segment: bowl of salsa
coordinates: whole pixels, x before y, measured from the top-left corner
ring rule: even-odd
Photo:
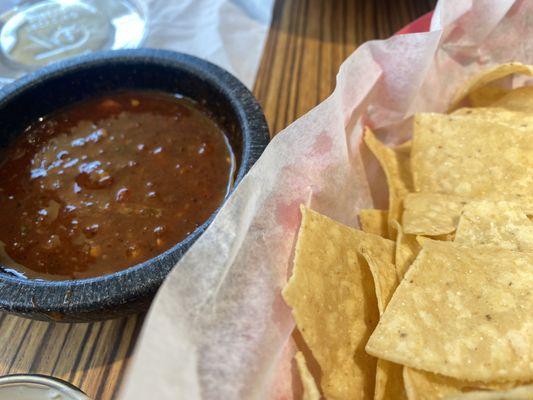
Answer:
[[[259,105],[242,83],[221,68],[192,56],[159,50],[140,49],[97,53],[52,65],[27,76],[0,90],[0,299],[0,309],[34,318],[67,321],[83,321],[113,317],[144,310],[169,271],[207,227],[223,203],[261,154],[269,140],[268,128]]]

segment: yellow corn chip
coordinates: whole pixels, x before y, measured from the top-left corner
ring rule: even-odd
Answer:
[[[533,251],[533,222],[529,220],[527,216],[521,208],[516,204],[504,201],[495,201],[483,200],[481,201],[473,201],[464,206],[458,225],[455,238],[455,242],[470,246],[488,245],[500,247],[508,250],[529,251]]]
[[[403,231],[405,234],[433,236],[447,234],[455,231],[462,210],[464,206],[469,200],[465,197],[433,193],[410,193],[405,198],[403,203],[404,209],[402,220]]]
[[[485,107],[493,105],[497,101],[506,95],[510,90],[501,87],[495,86],[484,86],[468,94],[468,98],[470,103],[472,107]]]
[[[395,146],[394,148],[396,151],[403,152],[407,152],[409,155],[412,147],[412,140],[408,140],[400,145]]]
[[[404,233],[403,228],[399,223],[395,222],[396,229],[398,233],[396,241],[395,262],[396,269],[398,280],[401,281],[410,266],[420,251],[420,246],[416,240],[416,236]]]
[[[317,383],[321,381],[322,373],[320,367],[317,362],[298,328],[296,327],[293,331],[291,337],[295,344],[298,351],[302,353],[306,363],[306,367],[309,372],[312,376],[319,390],[321,390]]]
[[[366,260],[373,277],[376,294],[380,315],[382,315],[392,296],[397,287],[398,283],[395,266],[390,262],[390,258],[384,251],[380,249],[379,243],[371,247],[362,243],[359,247],[359,252]],[[374,400],[391,400],[406,399],[403,382],[402,373],[402,366],[385,360],[379,359],[377,363],[376,378]]]
[[[522,87],[513,90],[492,104],[493,107],[499,107],[515,111],[519,111],[527,113],[533,113],[533,87]]]
[[[399,400],[408,398],[405,392],[404,383],[402,375],[403,366],[383,359],[378,359],[377,364],[376,378],[374,400]]]
[[[379,324],[366,345],[366,349],[371,355],[415,368],[464,380],[495,381],[533,380],[533,319],[533,297],[530,290],[533,285],[533,254],[486,247],[470,248],[450,242],[424,240],[422,250],[396,291]]]
[[[404,367],[403,376],[407,394],[409,399],[424,400],[431,400],[444,399],[450,396],[472,391],[475,390],[484,390],[488,389],[495,390],[506,390],[516,386],[517,384],[512,382],[506,383],[488,383],[463,381],[437,374],[433,374],[429,372],[417,370],[408,367]]]
[[[379,313],[382,314],[391,298],[398,284],[398,281],[394,264],[392,262],[390,255],[375,244],[371,247],[366,243],[362,243],[358,249],[359,253],[363,256],[367,263],[372,275],[375,288]]]
[[[533,400],[533,385],[527,385],[504,391],[493,392],[487,391],[478,391],[474,392],[466,393],[460,395],[448,397],[447,399],[452,400]]]
[[[320,393],[318,389],[315,381],[307,366],[305,358],[302,352],[298,352],[295,356],[296,362],[303,388],[303,393],[302,400],[320,400]]]
[[[455,233],[448,233],[450,234],[445,234],[433,236],[430,236],[430,238],[434,240],[449,241],[454,241],[455,235]]]
[[[411,149],[411,145],[402,145],[395,148],[391,148],[385,145],[377,139],[371,130],[367,128],[365,131],[365,143],[372,152],[379,162],[386,175],[389,191],[389,205],[388,220],[389,238],[395,238],[396,234],[392,225],[392,221],[401,219],[401,203],[404,196],[411,191],[413,191],[410,156]]]
[[[372,275],[366,266],[366,262],[357,252],[358,246],[366,244],[368,249],[379,243],[379,247],[384,254],[388,254],[392,264],[394,255],[394,242],[383,238],[347,227],[302,206],[302,221],[296,247],[293,274],[283,292],[284,299],[293,309],[293,315],[305,341],[312,352],[321,369],[322,375],[320,385],[326,398],[370,398],[374,391],[376,367],[376,359],[368,355],[364,350],[364,345],[377,323],[379,316]]]
[[[462,116],[470,118],[480,119],[486,122],[491,122],[509,126],[517,130],[529,129],[533,124],[533,115],[524,112],[507,110],[503,108],[492,107],[490,108],[461,108],[453,112],[453,116]]]
[[[386,210],[370,209],[362,209],[360,212],[359,217],[362,230],[367,233],[370,233],[384,237],[387,237],[388,233],[387,224],[388,217],[388,213]]]
[[[517,62],[513,62],[511,63],[503,64],[486,70],[472,78],[456,96],[451,104],[450,110],[457,108],[457,105],[460,104],[463,99],[471,93],[477,92],[481,88],[493,82],[513,74],[533,75],[533,69],[531,66],[522,64]]]
[[[480,235],[491,233],[491,222],[503,221],[499,225],[509,226],[510,221],[516,220],[518,213],[521,222],[532,224],[520,208],[507,202],[473,201],[465,206],[457,230],[457,242],[471,246],[487,244],[487,240],[480,240]],[[469,391],[483,389],[504,390],[518,385],[514,382],[489,384],[481,382],[474,382],[459,380],[440,375],[405,367],[403,376],[407,393],[410,399],[424,400],[443,399],[449,396]],[[500,227],[496,226],[497,232]],[[490,236],[500,236],[494,234]]]
[[[414,185],[417,192],[429,192],[450,194],[475,198],[485,197],[492,192],[496,192],[501,196],[509,199],[529,197],[533,196],[533,142],[530,138],[533,134],[533,125],[526,128],[512,129],[507,125],[461,115],[447,115],[427,113],[416,115],[412,151],[412,169]]]
[[[465,197],[434,193],[410,193],[405,198],[403,203],[404,209],[402,220],[403,232],[407,234],[431,236],[440,240],[452,240],[452,237],[445,237],[441,235],[447,235],[455,231],[462,211],[464,206],[472,200]],[[533,200],[529,197],[514,201],[528,216],[533,214]],[[498,198],[498,193],[494,193],[486,197],[486,200],[499,201],[503,199]]]

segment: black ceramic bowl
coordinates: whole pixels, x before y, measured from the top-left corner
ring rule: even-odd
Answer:
[[[233,76],[215,65],[191,56],[160,50],[140,49],[97,53],[52,65],[29,75],[0,90],[0,146],[5,146],[32,121],[61,107],[93,96],[121,89],[155,89],[173,93],[179,93],[202,103],[205,107],[226,131],[235,154],[238,166],[234,188],[262,153],[269,140],[268,128],[260,107],[248,89]],[[181,242],[159,256],[119,272],[90,279],[61,281],[24,280],[0,271],[0,309],[6,311],[37,319],[49,319],[63,321],[85,321],[114,317],[145,310],[159,286],[177,261],[202,233],[213,219],[213,216]]]

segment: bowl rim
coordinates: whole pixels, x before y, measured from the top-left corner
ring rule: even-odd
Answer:
[[[23,279],[0,271],[0,310],[24,315],[71,314],[83,314],[111,309],[137,299],[141,299],[154,294],[174,265],[168,266],[163,264],[162,260],[181,250],[186,249],[201,235],[213,220],[224,203],[222,203],[205,222],[184,239],[158,256],[120,271],[96,277],[76,280],[51,281],[35,279]],[[0,89],[0,108],[14,99],[20,94],[42,84],[66,74],[111,64],[124,64],[139,63],[150,64],[182,70],[195,76],[204,81],[227,98],[236,114],[243,136],[241,161],[234,182],[224,201],[231,195],[236,187],[260,156],[270,140],[268,125],[259,104],[251,92],[235,77],[224,69],[205,60],[186,54],[166,50],[143,48],[96,52],[55,63],[35,71],[7,85]]]

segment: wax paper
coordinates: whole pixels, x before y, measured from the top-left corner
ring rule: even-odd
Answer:
[[[458,88],[470,77],[484,68],[507,61],[533,62],[533,2],[522,0],[449,0],[439,3],[438,21],[432,21],[433,32],[396,36],[384,41],[373,41],[360,46],[341,66],[333,95],[282,131],[274,138],[262,156],[223,207],[210,227],[176,266],[158,293],[144,325],[122,392],[122,399],[292,399],[298,385],[291,359],[293,346],[290,339],[294,324],[290,312],[279,295],[291,270],[293,247],[300,219],[299,204],[306,203],[319,212],[346,224],[356,226],[358,209],[372,207],[386,199],[385,181],[377,176],[378,167],[362,146],[362,128],[367,123],[387,143],[400,143],[409,137],[412,114],[421,111],[444,112]]]

